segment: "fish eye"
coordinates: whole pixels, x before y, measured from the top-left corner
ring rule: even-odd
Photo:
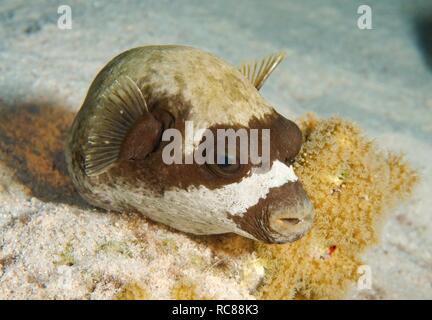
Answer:
[[[224,155],[224,156],[220,158],[222,159],[218,159],[217,163],[222,167],[228,167],[234,163],[235,163],[235,160],[234,160],[230,157],[228,155]]]
[[[229,156],[225,154],[217,159],[216,163],[212,164],[207,164],[208,169],[214,174],[221,177],[229,177],[239,172],[241,167],[240,163],[239,163],[238,159],[234,159]]]

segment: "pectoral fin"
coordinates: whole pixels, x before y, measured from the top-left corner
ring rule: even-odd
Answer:
[[[137,85],[131,78],[124,76],[116,81],[104,95],[99,105],[96,106],[98,109],[94,116],[97,118],[93,123],[97,124],[90,130],[87,143],[84,147],[85,167],[85,171],[88,176],[98,175],[104,172],[114,165],[119,158],[123,143],[131,129],[144,117],[146,118],[153,117],[149,111],[144,97],[140,89]]]

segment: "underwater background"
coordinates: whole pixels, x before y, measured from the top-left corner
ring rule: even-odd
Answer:
[[[403,154],[420,175],[420,181],[411,200],[394,210],[383,227],[381,244],[368,251],[364,257],[373,272],[373,289],[365,293],[354,289],[348,295],[353,298],[432,298],[432,12],[432,1],[383,0],[377,1],[316,0],[294,1],[225,0],[211,1],[97,1],[1,0],[0,6],[0,239],[4,245],[6,230],[10,235],[12,225],[31,214],[48,213],[56,214],[60,211],[90,210],[61,177],[65,172],[61,144],[65,123],[69,123],[80,106],[95,75],[113,56],[132,47],[148,44],[184,44],[207,50],[236,65],[246,60],[256,59],[284,49],[288,56],[266,83],[261,92],[280,112],[290,118],[297,118],[308,112],[313,112],[324,118],[336,115],[354,122],[383,149]],[[56,11],[60,5],[69,5],[72,10],[72,29],[61,30],[57,24],[60,14]],[[372,29],[359,29],[359,5],[369,5],[372,11]],[[0,259],[3,265],[14,265],[4,254]],[[0,272],[0,288],[2,283],[3,268]],[[2,295],[8,297],[4,288]]]

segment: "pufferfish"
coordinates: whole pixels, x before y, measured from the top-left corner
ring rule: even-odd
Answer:
[[[313,222],[313,207],[293,169],[293,164],[302,144],[302,135],[297,125],[279,114],[261,95],[259,90],[270,74],[285,57],[282,53],[272,55],[262,60],[236,68],[211,53],[187,46],[162,45],[139,47],[123,52],[111,60],[98,74],[89,88],[86,98],[73,123],[68,136],[65,153],[69,172],[76,189],[90,204],[108,210],[123,212],[138,212],[150,219],[186,233],[201,235],[232,233],[267,243],[281,243],[292,242],[302,237],[310,228]],[[166,164],[161,154],[168,143],[161,138],[166,129],[177,129],[184,138],[186,121],[190,121],[195,129],[204,128],[214,132],[218,129],[270,129],[269,168],[263,171],[251,162],[241,163],[182,163]],[[197,144],[192,148],[183,148],[184,156],[193,151]]]

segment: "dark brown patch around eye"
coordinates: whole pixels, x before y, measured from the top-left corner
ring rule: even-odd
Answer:
[[[165,110],[161,109],[158,109],[152,112],[152,113],[155,118],[162,124],[164,130],[171,128],[174,126],[174,119],[173,115],[169,112]]]
[[[302,144],[302,134],[300,130],[297,125],[293,122],[287,119],[282,116],[278,115],[272,123],[271,128],[271,142],[272,152],[276,151],[275,157],[286,163],[287,165],[291,165],[294,161],[296,156],[299,152]]]
[[[222,155],[218,154],[217,147],[217,138],[215,138],[214,145],[212,150],[204,150],[207,151],[212,152],[211,159],[212,157],[212,162],[203,164],[205,168],[214,176],[227,179],[232,178],[238,178],[242,176],[246,173],[247,166],[241,164],[239,154],[239,147],[236,139],[236,155],[228,156],[228,145],[226,140],[225,142],[226,150]],[[211,130],[213,133],[214,137],[217,137],[217,130],[223,128],[212,128]],[[203,156],[207,156],[205,151]],[[205,140],[205,138],[202,139]]]
[[[132,161],[122,161],[111,169],[113,176],[122,176],[139,185],[144,182],[152,187],[152,191],[163,193],[163,190],[175,188],[187,189],[191,186],[204,186],[212,190],[230,184],[239,182],[251,172],[252,167],[261,167],[261,164],[249,162],[245,163],[238,158],[236,163],[229,166],[218,165],[215,157],[212,164],[199,164],[195,162],[191,164],[177,164],[167,165],[162,160],[162,153],[167,142],[161,141],[145,159]],[[289,162],[293,161],[301,145],[301,132],[295,124],[276,113],[261,119],[252,119],[247,126],[232,124],[228,127],[222,124],[207,128],[212,131],[216,144],[217,129],[227,129],[231,128],[236,131],[241,128],[250,129],[270,129],[270,156],[268,160],[271,164],[276,160]],[[156,119],[161,123],[163,128],[173,128],[179,130],[184,137],[185,122],[188,118],[188,113],[177,114],[175,110],[167,107],[167,103],[165,99],[157,104],[149,102],[149,108]],[[262,141],[260,132],[258,142],[260,146]],[[237,149],[236,157],[239,157],[241,149]],[[180,104],[185,102],[181,100],[175,100]],[[258,152],[261,157],[262,153],[261,147]],[[205,142],[204,138],[200,143]]]

